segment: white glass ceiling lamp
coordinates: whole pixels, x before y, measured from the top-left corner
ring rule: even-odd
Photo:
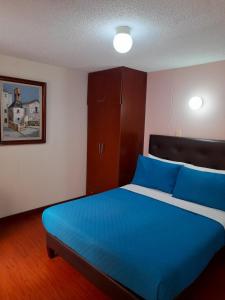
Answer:
[[[202,108],[203,104],[203,99],[201,97],[197,96],[193,97],[189,100],[189,105],[190,109],[195,110],[200,110],[198,109]]]
[[[116,51],[120,53],[126,53],[130,51],[132,47],[133,43],[133,40],[130,34],[131,29],[127,26],[121,26],[116,28],[116,33],[113,40],[113,45]]]

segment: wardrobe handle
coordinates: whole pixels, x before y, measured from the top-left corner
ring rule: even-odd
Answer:
[[[104,148],[104,144],[102,142],[101,147],[101,156],[103,154]]]
[[[101,144],[99,142],[98,147],[98,152],[100,156],[101,154]]]
[[[123,103],[123,97],[121,93],[120,98],[120,105],[124,104]]]

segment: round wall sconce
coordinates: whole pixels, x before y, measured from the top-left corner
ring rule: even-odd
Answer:
[[[202,108],[203,104],[203,99],[201,97],[197,96],[193,97],[189,100],[189,105],[190,109],[195,110],[200,110],[198,109]]]
[[[116,33],[113,40],[113,45],[116,51],[120,53],[126,53],[130,51],[132,47],[133,43],[133,40],[130,34],[131,29],[127,26],[121,26],[116,28]]]

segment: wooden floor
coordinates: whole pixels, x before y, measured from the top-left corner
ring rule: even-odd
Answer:
[[[45,248],[45,235],[41,223],[41,217],[40,213],[31,213],[26,215],[14,217],[6,220],[0,220],[0,300],[30,300],[35,299],[40,300],[44,299],[53,300],[69,300],[75,299],[95,300],[93,299],[104,300],[109,299],[100,291],[68,264],[60,258],[50,260],[47,256]],[[225,251],[223,251],[209,266],[192,287],[186,290],[178,299],[183,300],[225,300]]]
[[[84,299],[91,300],[95,299],[104,300],[108,299],[105,295],[89,282],[61,258],[57,258],[50,260],[47,256],[45,245],[45,235],[41,223],[41,217],[40,213],[32,213],[32,214],[14,218],[7,221],[0,221],[0,300],[17,300],[35,299],[40,300],[44,299],[49,300],[69,300]]]

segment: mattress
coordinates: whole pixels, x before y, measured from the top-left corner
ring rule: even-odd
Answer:
[[[192,283],[201,273],[218,250],[225,245],[225,233],[223,225],[225,217],[223,212],[218,211],[218,215],[208,212],[202,215],[199,209],[188,210],[173,203],[167,203],[172,199],[171,195],[159,195],[156,191],[148,189],[144,191],[132,185],[122,188],[114,189],[106,192],[61,204],[46,209],[43,214],[43,223],[46,230],[78,253],[95,267],[144,298],[154,300],[165,300],[174,299],[181,291]]]

